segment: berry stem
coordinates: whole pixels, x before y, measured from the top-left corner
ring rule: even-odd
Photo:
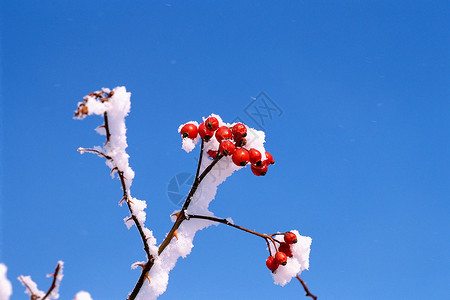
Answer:
[[[257,236],[263,238],[266,242],[268,246],[270,255],[272,255],[271,249],[270,246],[269,241],[273,243],[273,244],[276,250],[277,248],[275,242],[281,243],[277,240],[276,240],[270,235],[265,234],[254,231],[234,224],[230,222],[226,219],[223,219],[209,216],[199,215],[192,215],[188,214],[186,215],[187,219],[200,219],[209,220],[214,222],[221,223],[226,225],[240,230]]]

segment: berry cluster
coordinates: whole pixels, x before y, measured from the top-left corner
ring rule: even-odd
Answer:
[[[209,142],[214,136],[219,144],[219,148],[216,150],[208,150],[207,153],[212,159],[216,158],[219,153],[224,156],[229,156],[235,165],[240,166],[244,166],[250,163],[252,172],[257,176],[263,176],[267,173],[269,165],[274,164],[274,160],[271,154],[265,151],[265,157],[261,154],[259,150],[252,148],[248,149],[247,144],[247,127],[241,123],[236,124],[231,127],[225,126],[219,126],[219,120],[213,116],[208,118],[198,126],[192,123],[188,123],[183,126],[180,131],[182,138],[196,139],[198,135],[206,142]]]
[[[288,232],[284,234],[284,242],[281,242],[279,246],[277,251],[274,256],[270,255],[267,259],[266,261],[266,265],[273,273],[277,270],[280,265],[285,266],[287,263],[287,258],[293,256],[291,246],[292,244],[297,243],[297,237],[294,233],[290,232]]]

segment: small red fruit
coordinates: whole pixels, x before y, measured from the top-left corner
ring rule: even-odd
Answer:
[[[257,150],[253,148],[252,147],[249,151],[250,161],[250,163],[257,166],[261,166],[262,164],[262,160],[261,162],[262,157],[260,151]]]
[[[268,170],[267,164],[266,163],[262,163],[262,165],[260,166],[251,165],[251,169],[254,175],[259,176],[265,176]]]
[[[219,126],[219,121],[214,117],[208,117],[204,122],[206,126],[209,130],[215,131]]]
[[[218,153],[218,151],[210,150],[208,150],[207,153],[210,157],[214,159],[214,157],[215,159]]]
[[[287,244],[292,244],[297,243],[297,237],[294,233],[290,232],[288,232],[284,234],[284,239]]]
[[[277,252],[275,255],[275,259],[273,260],[279,264],[283,265],[283,266],[287,264],[287,255],[283,252]]]
[[[185,138],[189,137],[190,139],[194,139],[197,137],[198,131],[196,124],[188,123],[182,127],[181,132],[180,132],[183,138]]]
[[[269,256],[266,261],[266,266],[273,272],[278,268],[279,264],[275,261],[274,257],[270,256]]]
[[[247,144],[247,140],[244,138],[242,138],[236,141],[236,147],[242,147],[246,145]]]
[[[247,150],[243,148],[238,148],[237,150],[236,148],[232,156],[232,159],[235,165],[240,166],[245,166],[249,161],[249,154]]]
[[[220,143],[224,140],[233,138],[232,137],[232,133],[230,129],[226,126],[220,126],[215,133],[215,136],[218,142]]]
[[[275,162],[272,156],[269,152],[265,152],[266,158],[267,163],[270,164],[274,164]]]
[[[278,249],[279,252],[281,252],[285,253],[288,257],[292,257],[293,256],[291,248],[289,244],[285,243],[281,243]]]
[[[247,129],[245,125],[241,123],[236,123],[232,128],[232,132],[233,136],[236,141],[242,138],[247,136]]]
[[[205,123],[201,123],[198,128],[198,132],[201,138],[207,142],[210,140],[210,139],[214,134],[215,133],[207,128],[206,129]]]
[[[222,142],[219,147],[219,152],[223,154],[225,156],[231,155],[234,153],[235,149],[235,145],[230,140],[226,140]]]

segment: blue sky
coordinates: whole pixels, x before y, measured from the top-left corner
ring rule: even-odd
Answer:
[[[72,119],[73,110],[85,94],[104,87],[126,86],[132,93],[132,112],[127,119],[130,162],[137,175],[132,185],[134,196],[149,202],[147,223],[160,241],[171,226],[169,215],[177,208],[167,197],[167,184],[176,174],[195,171],[197,153],[187,154],[181,150],[177,127],[182,123],[216,113],[228,122],[238,117],[251,126],[262,125],[252,120],[246,106],[255,107],[252,98],[264,91],[282,113],[265,118],[266,146],[277,161],[265,178],[257,178],[247,169],[233,175],[220,188],[211,208],[217,216],[232,217],[236,223],[266,233],[295,229],[313,238],[310,270],[301,275],[319,299],[442,299],[447,297],[450,276],[449,241],[449,135],[449,7],[446,1],[230,1],[1,1],[1,6],[1,60],[2,180],[0,261],[8,265],[9,278],[31,274],[43,290],[51,283],[44,276],[52,271],[59,259],[65,261],[65,276],[61,290],[61,299],[71,299],[78,290],[88,290],[95,299],[124,299],[140,274],[128,267],[145,256],[136,229],[128,231],[121,220],[127,215],[126,208],[116,206],[121,197],[119,180],[112,180],[102,158],[76,153],[77,147],[99,145],[104,141],[93,130],[102,120],[94,117],[79,122]],[[274,285],[265,264],[267,254],[264,241],[220,225],[198,233],[192,254],[179,262],[171,274],[168,290],[160,299],[183,297],[190,299],[300,299],[304,293],[300,285],[294,281],[283,288]],[[27,299],[20,284],[14,279],[14,299]]]

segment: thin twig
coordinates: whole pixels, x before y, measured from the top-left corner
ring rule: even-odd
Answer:
[[[53,280],[51,285],[49,289],[42,299],[43,300],[44,300],[49,296],[56,286],[56,282],[58,274],[60,270],[60,265],[59,262],[55,269],[55,271],[53,275]]]
[[[307,286],[303,280],[297,275],[296,277],[302,285],[306,293],[307,298],[308,296],[314,299],[315,300],[319,299],[318,298],[318,297],[312,294],[309,290]]]
[[[246,232],[257,236],[263,238],[266,242],[268,246],[270,254],[272,255],[271,249],[270,248],[269,241],[271,241],[276,249],[277,249],[277,244],[276,246],[275,242],[281,243],[270,235],[259,233],[253,230],[248,229],[234,224],[230,222],[226,219],[223,219],[210,216],[198,215],[193,215],[187,214],[186,218],[191,219],[202,219],[220,223],[227,225]]]
[[[80,148],[76,151],[83,152],[87,152],[94,153],[105,158],[109,160],[113,160],[112,159],[111,157],[107,155],[102,152],[95,149],[84,148]]]

